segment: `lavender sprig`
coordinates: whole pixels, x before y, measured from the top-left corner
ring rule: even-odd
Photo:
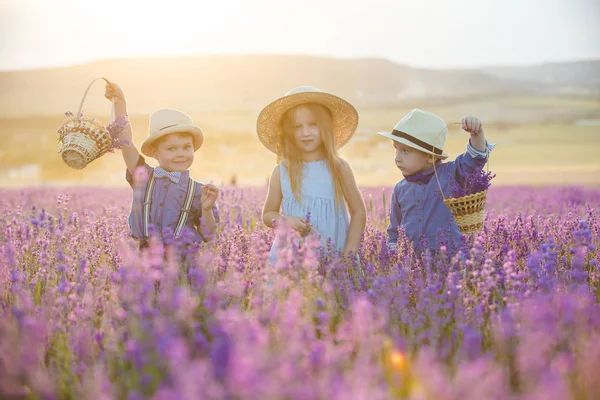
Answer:
[[[116,150],[120,149],[125,145],[130,143],[129,139],[124,139],[120,136],[122,132],[129,122],[127,117],[128,116],[124,115],[119,117],[114,121],[109,124],[106,128],[110,135],[112,139],[112,141],[108,151],[113,152]]]
[[[451,180],[452,193],[452,197],[455,198],[461,197],[477,193],[487,190],[491,185],[491,180],[497,175],[490,172],[485,172],[480,169],[476,169],[465,176],[462,180],[462,184],[454,179]]]

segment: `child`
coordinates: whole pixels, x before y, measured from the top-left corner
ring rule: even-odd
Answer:
[[[397,124],[392,132],[379,132],[379,134],[394,141],[395,155],[395,163],[405,177],[394,187],[391,205],[390,223],[387,230],[389,246],[395,249],[399,234],[398,229],[402,227],[406,235],[418,251],[424,250],[423,242],[427,242],[429,249],[436,250],[439,246],[439,234],[445,232],[450,252],[456,250],[460,242],[461,234],[451,212],[444,203],[439,191],[441,186],[447,198],[451,192],[452,179],[458,182],[469,173],[484,166],[487,160],[488,154],[495,146],[487,144],[480,119],[472,117],[465,117],[461,119],[462,128],[471,134],[466,152],[458,156],[454,162],[441,163],[450,155],[443,152],[447,133],[447,125],[442,119],[435,115],[416,109],[409,113]],[[435,176],[436,172],[440,186]]]
[[[275,223],[284,223],[302,235],[307,235],[312,229],[316,230],[324,241],[331,240],[334,247],[345,255],[356,253],[366,222],[366,212],[364,203],[356,183],[352,169],[346,161],[340,158],[337,152],[355,133],[359,117],[353,106],[341,98],[312,87],[299,87],[292,90],[263,109],[258,117],[257,128],[259,139],[268,149],[276,154],[281,162],[274,167],[270,178],[268,192],[262,212],[263,222],[273,229]],[[271,250],[270,260],[274,263],[278,239],[276,238]],[[310,222],[305,219],[310,214]]]
[[[200,148],[203,142],[203,131],[192,120],[189,116],[177,110],[162,109],[153,113],[150,117],[149,136],[142,145],[141,152],[146,156],[157,159],[159,166],[155,168],[149,166],[133,144],[131,126],[127,124],[122,134],[125,143],[122,148],[122,154],[127,168],[126,179],[134,191],[129,223],[132,237],[140,242],[140,248],[147,246],[147,241],[153,229],[164,243],[168,243],[185,233],[195,243],[210,241],[215,233],[218,220],[218,210],[215,203],[218,195],[218,189],[213,185],[204,185],[191,179],[188,170],[194,159],[194,152]],[[111,83],[106,86],[105,97],[115,100],[115,118],[127,115],[126,102],[123,92],[117,84]]]

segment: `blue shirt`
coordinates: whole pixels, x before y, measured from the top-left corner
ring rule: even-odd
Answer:
[[[408,238],[418,250],[423,250],[421,244],[424,238],[428,243],[428,247],[433,250],[438,249],[438,234],[443,232],[448,242],[450,252],[459,246],[461,234],[451,212],[445,204],[439,191],[441,186],[446,197],[450,197],[452,190],[451,184],[453,179],[459,179],[478,168],[482,169],[487,160],[487,153],[476,150],[469,142],[466,152],[458,156],[454,161],[436,164],[437,174],[440,184],[434,175],[427,183],[410,182],[405,179],[396,184],[392,196],[390,218],[390,223],[387,229],[389,247],[395,248],[399,237],[398,228],[402,228]],[[434,174],[434,168],[429,168],[424,174]],[[487,150],[491,151],[496,145],[490,145],[486,142]]]
[[[167,176],[156,179],[152,194],[152,201],[150,209],[150,225],[163,241],[171,239],[180,215],[186,196],[188,186],[189,170],[181,173],[179,182],[174,182]],[[133,195],[131,211],[129,217],[129,224],[132,237],[143,240],[142,207],[148,180],[139,184],[134,184],[133,177],[127,169],[126,179],[133,189]],[[202,195],[201,188],[203,184],[196,182],[195,194],[192,204],[190,214],[182,231],[181,236],[189,234],[194,242],[203,242],[204,238],[198,230],[200,220],[202,213],[201,199]],[[147,177],[154,168],[146,163],[144,157],[140,156],[137,167],[144,167]],[[212,210],[216,221],[219,222],[219,212],[215,203]]]

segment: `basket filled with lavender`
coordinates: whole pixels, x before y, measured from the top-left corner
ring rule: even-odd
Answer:
[[[452,192],[451,197],[444,198],[444,202],[451,211],[461,232],[465,234],[480,232],[483,227],[484,211],[487,198],[488,189],[491,185],[491,181],[496,175],[488,171],[486,173],[481,169],[477,169],[466,175],[460,183],[455,180],[452,181]]]

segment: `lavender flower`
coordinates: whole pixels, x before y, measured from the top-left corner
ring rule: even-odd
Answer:
[[[541,398],[594,398],[600,389],[596,377],[600,364],[600,272],[598,265],[600,190],[581,188],[492,188],[484,229],[475,240],[465,242],[460,252],[415,253],[403,234],[395,251],[386,248],[384,193],[391,188],[363,188],[364,199],[373,198],[373,213],[357,254],[366,273],[358,282],[330,244],[329,257],[316,257],[314,247],[320,244],[309,235],[300,247],[297,234],[281,242],[282,262],[274,267],[267,262],[275,232],[259,221],[265,188],[223,188],[220,202],[222,217],[218,239],[208,245],[180,247],[153,241],[141,253],[128,236],[127,219],[131,198],[130,189],[36,188],[0,191],[0,398],[196,398],[220,399],[277,398],[509,398],[517,400]]]
[[[496,175],[489,172],[485,172],[480,169],[476,169],[462,178],[460,183],[454,179],[451,180],[452,194],[451,194],[453,198],[457,198],[481,192],[487,190],[491,185],[491,181]]]
[[[111,144],[108,151],[113,152],[116,150],[120,149],[125,145],[131,144],[129,140],[121,138],[121,134],[124,129],[129,123],[128,116],[124,115],[119,117],[114,121],[105,127],[109,133],[112,140]]]

